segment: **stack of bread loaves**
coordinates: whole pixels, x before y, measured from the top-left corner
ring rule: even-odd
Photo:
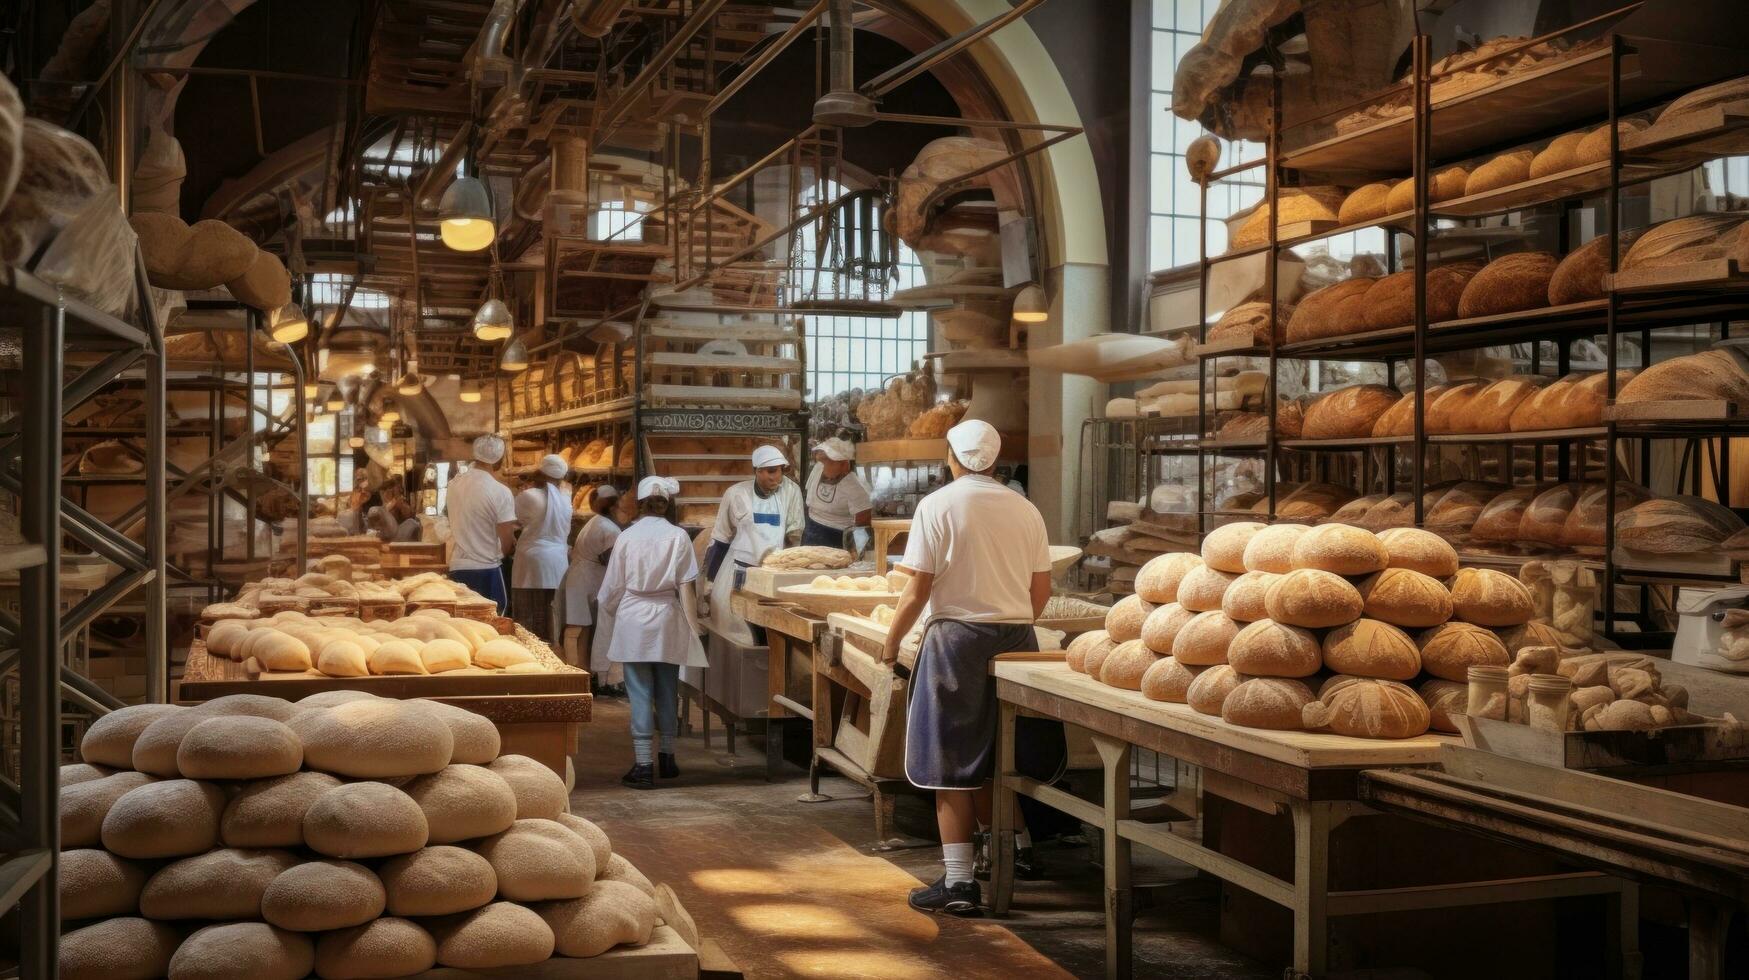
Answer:
[[[592,957],[619,945],[646,943],[658,922],[655,887],[613,849],[599,826],[570,813],[565,781],[544,765],[521,755],[502,755],[494,724],[467,710],[437,702],[387,700],[359,692],[332,692],[293,702],[242,694],[191,707],[153,704],[122,708],[93,723],[80,746],[84,762],[62,767],[60,893],[64,929],[58,969],[65,980],[169,977],[173,980],[395,977],[417,974],[439,965],[468,971],[526,966],[555,956]]]
[[[265,618],[220,620],[212,625],[204,638],[207,652],[241,663],[253,662],[263,672],[315,672],[332,677],[433,674],[456,671],[472,672],[545,673],[550,669],[521,640],[499,634],[494,626],[474,620],[451,616],[440,610],[422,610],[397,620],[370,620],[333,616],[311,617],[290,609]]]
[[[1182,703],[1240,726],[1279,729],[1318,729],[1357,737],[1402,738],[1423,734],[1431,725],[1449,731],[1450,696],[1465,681],[1469,665],[1507,665],[1508,645],[1494,630],[1528,623],[1534,610],[1531,591],[1511,574],[1459,567],[1457,552],[1438,535],[1417,528],[1394,528],[1379,534],[1345,524],[1300,525],[1239,522],[1219,526],[1204,539],[1201,554],[1162,555],[1143,567],[1136,580],[1136,594],[1114,606],[1105,631],[1084,636],[1070,647],[1069,664],[1111,686],[1134,690],[1153,700]],[[1426,674],[1420,693],[1409,685]],[[1311,681],[1324,676],[1315,694]]]

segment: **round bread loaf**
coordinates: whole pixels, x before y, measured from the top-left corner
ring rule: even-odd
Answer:
[[[184,940],[171,959],[168,971],[169,980],[298,980],[309,975],[314,966],[314,948],[310,938],[301,934],[279,929],[262,922],[238,922],[206,926]]]
[[[1172,650],[1173,657],[1185,666],[1208,666],[1227,663],[1230,646],[1240,631],[1238,624],[1218,609],[1197,614],[1179,630],[1174,639]]]
[[[656,897],[656,889],[649,879],[622,855],[617,853],[611,856],[605,868],[598,871],[597,882],[606,881],[621,881],[632,885],[653,898]]]
[[[1367,575],[1386,568],[1389,561],[1388,553],[1378,536],[1367,530],[1338,523],[1329,523],[1312,528],[1300,537],[1294,548],[1293,561],[1296,569],[1317,569],[1345,576]]]
[[[568,813],[560,813],[556,819],[558,823],[575,833],[587,843],[595,860],[595,866],[599,869],[604,867],[612,856],[611,843],[606,833],[597,825],[591,821]]]
[[[428,821],[417,803],[399,788],[376,782],[342,784],[319,797],[306,810],[303,825],[304,840],[310,849],[327,856],[346,859],[380,857],[413,852],[426,845],[429,833]]]
[[[1467,682],[1468,668],[1472,666],[1509,666],[1510,656],[1506,646],[1492,630],[1465,622],[1452,622],[1421,632],[1418,641],[1423,669],[1434,677],[1461,683]]]
[[[1288,625],[1314,629],[1340,626],[1360,618],[1364,604],[1361,596],[1354,586],[1340,576],[1327,571],[1306,568],[1290,572],[1271,584],[1266,594],[1266,606],[1272,620]]]
[[[324,980],[358,980],[416,975],[431,969],[436,963],[436,943],[429,933],[417,923],[405,919],[389,917],[323,935],[316,941],[315,973]]]
[[[317,932],[346,928],[369,922],[382,914],[386,905],[385,888],[374,872],[363,865],[348,861],[313,860],[286,869],[268,884],[260,897],[260,917],[279,928],[302,932]]]
[[[1117,643],[1123,643],[1140,638],[1143,623],[1154,606],[1136,595],[1130,595],[1122,598],[1111,607],[1106,616],[1105,629],[1110,639]]]
[[[1188,552],[1173,552],[1159,555],[1146,562],[1137,573],[1135,581],[1135,595],[1148,603],[1161,604],[1177,601],[1177,593],[1182,579],[1190,570],[1204,565],[1200,555]]]
[[[218,654],[234,660],[233,653],[251,631],[246,622],[235,620],[222,620],[213,625],[206,634],[205,645],[209,654]]]
[[[1383,218],[1390,214],[1387,202],[1392,185],[1385,182],[1376,182],[1363,185],[1350,192],[1341,204],[1338,214],[1338,220],[1341,224],[1346,225]]]
[[[1544,383],[1542,377],[1521,375],[1498,380],[1488,385],[1457,414],[1451,431],[1459,433],[1494,433],[1508,430],[1511,418],[1521,404],[1536,393]]]
[[[254,694],[235,694],[223,696],[208,701],[190,710],[215,716],[248,716],[268,718],[282,722],[287,721],[297,712],[292,703],[278,697]]]
[[[1314,698],[1312,692],[1301,680],[1283,677],[1249,677],[1234,687],[1222,703],[1221,716],[1224,721],[1238,726],[1277,730],[1303,730],[1302,711]]]
[[[1186,666],[1173,657],[1168,656],[1161,658],[1149,667],[1141,680],[1140,689],[1143,696],[1151,700],[1175,703],[1184,703],[1191,683],[1204,668]]]
[[[1458,312],[1460,317],[1467,318],[1502,314],[1548,306],[1548,287],[1557,263],[1550,253],[1537,251],[1508,254],[1492,261],[1471,279],[1460,298]]]
[[[1328,632],[1322,643],[1323,662],[1327,668],[1341,674],[1397,680],[1412,680],[1421,670],[1421,658],[1415,642],[1405,633],[1389,623],[1364,618]]]
[[[302,826],[305,813],[316,798],[341,784],[340,780],[328,774],[310,771],[302,771],[280,777],[252,782],[246,785],[227,803],[220,820],[220,839],[228,847],[301,847],[304,843]]]
[[[1479,540],[1490,541],[1515,542],[1520,540],[1520,529],[1524,516],[1532,501],[1548,488],[1540,486],[1528,486],[1511,489],[1498,495],[1484,505],[1470,529],[1471,535]]]
[[[65,848],[95,847],[100,844],[103,823],[113,805],[132,790],[156,781],[157,777],[132,771],[122,771],[103,778],[62,787],[59,794],[59,817],[61,846]]]
[[[1536,154],[1530,150],[1514,150],[1497,155],[1471,172],[1466,181],[1464,192],[1466,196],[1483,193],[1521,183],[1529,179],[1531,166]]]
[[[1083,673],[1087,673],[1086,659],[1093,650],[1103,648],[1107,653],[1113,645],[1106,630],[1100,629],[1084,633],[1072,640],[1066,651],[1066,662],[1070,669]]]
[[[305,764],[308,768],[359,778],[393,778],[436,772],[449,764],[454,752],[454,738],[447,723],[424,702],[373,699],[346,702],[321,711],[302,714],[295,729],[303,739]]]
[[[1454,166],[1434,174],[1428,185],[1428,203],[1437,203],[1463,196],[1469,172],[1461,166]],[[1392,187],[1386,202],[1387,214],[1395,214],[1412,210],[1414,206],[1414,183],[1412,179],[1405,179]]]
[[[1561,634],[1546,623],[1533,620],[1498,634],[1509,655],[1514,658],[1526,647],[1543,646],[1560,648],[1565,646],[1565,641]]]
[[[184,777],[195,779],[236,780],[263,779],[297,772],[303,764],[303,746],[296,734],[286,724],[266,718],[246,716],[220,716],[201,721],[184,735],[177,750],[177,768]]]
[[[1317,637],[1308,630],[1265,619],[1249,624],[1235,636],[1228,651],[1227,662],[1243,676],[1306,677],[1316,673],[1323,666]]]
[[[193,727],[216,716],[200,708],[192,708],[162,715],[145,727],[134,740],[131,769],[164,777],[175,777],[181,775],[177,762],[177,755],[183,738]]]
[[[1414,494],[1407,492],[1399,492],[1385,497],[1370,509],[1361,524],[1376,533],[1381,533],[1386,529],[1411,526],[1414,522]]]
[[[378,868],[378,876],[385,887],[388,914],[400,916],[431,916],[452,914],[482,907],[491,901],[498,892],[497,878],[490,862],[472,850],[450,845],[436,845],[387,860]]]
[[[1451,592],[1456,617],[1466,622],[1493,627],[1515,626],[1529,621],[1534,614],[1534,601],[1529,589],[1515,577],[1492,569],[1464,568],[1453,579]]]
[[[600,882],[586,897],[572,900],[544,903],[536,909],[555,934],[555,952],[566,957],[591,957],[599,955],[619,945],[641,945],[646,943],[658,922],[658,911],[653,900],[633,886],[618,882]]]
[[[191,710],[178,705],[151,703],[125,706],[95,719],[87,729],[80,743],[80,754],[84,761],[120,769],[133,769],[133,750],[135,742],[147,727],[164,716]]]
[[[1528,172],[1528,177],[1534,179],[1566,171],[1576,166],[1576,153],[1578,146],[1585,136],[1585,132],[1571,132],[1557,137],[1533,157]],[[1557,305],[1562,301],[1554,301]]]
[[[472,665],[472,655],[467,645],[457,639],[439,638],[425,642],[420,649],[421,655],[426,672],[434,674],[453,670],[464,669]]]
[[[1371,433],[1373,437],[1400,436],[1414,435],[1414,411],[1417,398],[1415,390],[1411,390],[1402,394],[1398,401],[1376,419]],[[1361,516],[1355,516],[1339,511],[1331,517],[1338,521],[1358,524],[1362,522]],[[1426,390],[1430,405],[1447,387],[1442,385],[1432,385]],[[1371,498],[1362,498],[1374,503],[1384,498],[1383,493]]]
[[[1120,645],[1108,638],[1088,650],[1083,662],[1084,673],[1095,680],[1099,680],[1104,663]]]
[[[1389,568],[1407,569],[1438,579],[1448,578],[1458,573],[1459,563],[1457,552],[1443,537],[1423,529],[1410,527],[1394,527],[1378,532],[1378,539],[1385,548]]]
[[[1201,669],[1186,691],[1186,702],[1192,709],[1204,714],[1219,716],[1225,698],[1244,678],[1230,665],[1222,664]]]
[[[495,724],[485,716],[461,707],[443,702],[422,699],[417,702],[435,713],[449,728],[453,736],[452,764],[485,765],[497,758],[501,751],[501,737]]]
[[[139,908],[139,899],[148,877],[146,867],[96,848],[76,848],[61,851],[58,858],[58,884],[62,921],[137,914]]]
[[[1608,522],[1607,503],[1607,486],[1603,484],[1586,485],[1577,498],[1564,523],[1559,543],[1570,548],[1603,547],[1606,543],[1605,529]],[[1645,487],[1623,480],[1617,480],[1615,492],[1615,512],[1618,516],[1652,498],[1651,492]]]
[[[1283,574],[1293,570],[1293,551],[1300,538],[1312,528],[1302,524],[1285,523],[1270,525],[1254,534],[1247,543],[1243,557],[1245,568],[1249,571]]]
[[[584,840],[555,821],[542,819],[517,819],[510,829],[479,842],[475,849],[491,863],[497,879],[499,897],[516,901],[534,901],[582,897],[596,878],[593,853]]]
[[[1468,684],[1440,679],[1431,679],[1422,683],[1417,692],[1425,703],[1429,713],[1428,727],[1433,731],[1458,734],[1459,730],[1453,719],[1454,715],[1464,714],[1467,708]]]
[[[183,779],[174,779],[149,783],[130,790],[112,805],[102,821],[101,840],[106,849],[121,856],[139,859],[180,857],[209,851],[217,844],[219,819],[225,804],[224,792],[212,784]]]
[[[1439,580],[1407,568],[1389,568],[1363,580],[1358,586],[1363,602],[1363,615],[1397,626],[1416,628],[1430,627],[1449,621],[1453,611],[1451,595]],[[1349,674],[1355,671],[1338,670]]]
[[[1445,386],[1437,396],[1430,396],[1425,413],[1425,429],[1428,434],[1449,434],[1457,431],[1459,418],[1464,416],[1468,408],[1487,388],[1487,382],[1478,378]]]
[[[1287,343],[1295,343],[1343,335],[1361,329],[1361,320],[1349,314],[1357,311],[1361,299],[1375,280],[1368,276],[1354,276],[1306,294],[1295,307],[1284,334]]]
[[[1164,655],[1172,652],[1174,640],[1183,627],[1197,615],[1175,601],[1157,607],[1150,612],[1143,625],[1141,640],[1148,648],[1156,653]]]
[[[1397,739],[1414,737],[1426,733],[1430,718],[1428,707],[1411,687],[1391,680],[1338,675],[1329,679],[1320,689],[1319,699],[1304,707],[1302,718],[1305,727],[1311,729],[1327,729],[1337,734],[1353,737]]]
[[[395,639],[381,644],[369,654],[367,661],[369,672],[374,675],[387,675],[426,674],[426,669],[418,647],[412,641]]]
[[[1209,532],[1202,542],[1201,556],[1205,565],[1219,571],[1237,574],[1247,571],[1243,556],[1252,536],[1267,526],[1258,522],[1241,521],[1222,525]]]
[[[508,901],[500,901],[468,913],[432,922],[432,933],[436,943],[436,962],[442,966],[475,970],[529,965],[546,960],[553,955],[555,939],[551,928],[535,911]]]
[[[62,935],[59,942],[58,967],[61,980],[151,980],[169,975],[172,958],[182,940],[180,931],[168,924],[135,917],[104,919]]]
[[[362,645],[349,639],[336,638],[323,643],[317,656],[315,666],[318,671],[333,677],[359,677],[368,676],[370,672],[367,657]]]
[[[1238,576],[1209,568],[1205,565],[1192,569],[1184,576],[1179,585],[1177,601],[1186,609],[1195,612],[1217,611],[1221,609],[1226,589]]]
[[[429,830],[429,844],[446,844],[493,835],[509,829],[516,819],[517,800],[508,783],[497,773],[483,766],[454,764],[436,773],[416,777],[405,784],[401,789],[417,803],[425,814]]]
[[[114,774],[119,770],[106,766],[100,766],[87,763],[70,763],[59,766],[59,783],[62,788],[96,780]]]
[[[1549,285],[1549,301],[1551,305],[1563,305],[1604,298],[1607,292],[1604,286],[1604,276],[1610,272],[1609,238],[1607,234],[1601,234],[1569,252],[1559,263],[1551,277]],[[1624,256],[1645,229],[1620,231],[1618,256]],[[1543,425],[1536,428],[1553,428],[1558,426]]]
[[[1121,643],[1103,660],[1097,679],[1108,686],[1128,690],[1140,690],[1142,676],[1162,655],[1151,650],[1141,639]]]
[[[263,895],[270,884],[281,874],[299,863],[299,858],[287,850],[220,848],[170,863],[152,874],[141,893],[139,911],[148,918],[162,920],[185,919],[207,919],[218,920],[255,919],[261,915]]]
[[[1436,500],[1425,507],[1425,524],[1429,527],[1443,527],[1460,531],[1469,528],[1478,520],[1483,507],[1506,488],[1495,484],[1470,481],[1458,483],[1439,493]]]
[[[551,769],[539,762],[526,756],[511,754],[499,757],[487,766],[503,778],[513,791],[517,802],[517,818],[554,819],[560,813],[568,810],[568,795],[563,780]]]

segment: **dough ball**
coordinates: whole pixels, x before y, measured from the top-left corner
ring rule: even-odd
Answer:
[[[501,750],[501,739],[496,725],[489,718],[464,708],[442,702],[421,699],[418,703],[430,709],[450,728],[454,742],[451,764],[485,765],[497,758]]]
[[[367,664],[370,673],[376,675],[399,675],[408,674],[421,675],[427,673],[417,645],[409,641],[394,639],[381,644],[369,654]]]
[[[166,976],[170,971],[172,959],[182,940],[180,932],[169,924],[133,917],[102,920],[60,936],[58,957],[59,973],[62,980],[147,980]]]
[[[160,869],[148,879],[140,898],[140,912],[148,918],[164,920],[185,919],[235,920],[257,918],[261,912],[263,893],[280,874],[298,863],[299,858],[285,850],[222,848],[173,862]]]
[[[199,724],[217,716],[200,709],[189,708],[179,712],[164,714],[145,727],[133,742],[131,769],[164,777],[176,777],[182,775],[176,761],[181,742],[186,733]]]
[[[434,639],[422,645],[421,654],[426,671],[432,674],[469,667],[472,663],[471,653],[467,645],[457,640],[447,639]]]
[[[474,661],[481,665],[500,668],[508,667],[514,664],[535,661],[534,654],[519,642],[507,637],[499,637],[484,644],[475,652]]]
[[[61,844],[63,848],[95,847],[100,843],[103,822],[113,805],[130,791],[156,781],[156,777],[138,772],[124,771],[99,779],[62,787],[59,796],[59,813]]]
[[[260,917],[276,927],[301,932],[315,932],[346,928],[366,923],[381,915],[386,905],[386,891],[375,873],[363,865],[348,861],[319,860],[306,862],[284,870],[268,884],[260,900]]]
[[[342,785],[323,794],[307,810],[302,824],[306,846],[326,856],[347,859],[378,857],[408,853],[425,846],[428,836],[428,823],[420,806],[401,790],[383,783],[359,782]]]
[[[417,777],[401,788],[424,812],[430,831],[429,843],[444,844],[490,836],[508,830],[516,820],[517,802],[509,784],[495,772],[481,765],[449,765],[439,772]]]
[[[133,789],[116,801],[102,821],[101,837],[104,848],[119,855],[139,859],[177,857],[206,852],[217,845],[219,820],[225,805],[224,793],[213,784],[184,779],[174,779],[150,783]]]
[[[80,754],[84,761],[120,769],[131,769],[134,745],[141,733],[154,722],[165,716],[190,710],[181,706],[166,704],[143,704],[123,707],[96,719],[86,731],[80,745]]]
[[[613,853],[604,869],[598,870],[596,881],[618,881],[630,884],[654,899],[655,887],[651,881],[622,855]]]
[[[365,700],[381,700],[378,696],[365,691],[343,690],[323,691],[307,696],[295,703],[294,709],[299,712],[320,708],[329,708],[354,701]]]
[[[552,820],[568,809],[568,798],[563,781],[552,769],[527,756],[511,754],[502,756],[490,763],[487,767],[502,777],[510,786],[517,799],[517,818],[536,818]]]
[[[103,778],[113,774],[119,770],[106,766],[102,766],[84,763],[61,764],[59,772],[59,783],[62,788]]]
[[[596,875],[592,852],[583,838],[552,820],[519,818],[510,829],[479,842],[477,851],[490,862],[497,877],[500,897],[520,902],[577,898],[587,894]]]
[[[648,942],[659,916],[654,901],[634,886],[619,881],[600,882],[587,896],[578,899],[543,903],[536,909],[554,933],[556,953],[570,957],[591,957],[599,955],[618,945],[641,945]]]
[[[430,970],[436,963],[436,942],[426,930],[416,923],[400,918],[381,918],[365,924],[329,933],[321,937],[316,944],[315,967],[317,975],[325,980],[355,980],[409,976]]]
[[[439,844],[390,859],[379,866],[378,873],[386,892],[388,913],[399,916],[425,916],[446,915],[475,909],[490,903],[497,893],[497,879],[490,862],[476,852],[460,847]]]
[[[424,703],[383,699],[352,701],[300,716],[296,730],[303,740],[305,765],[309,768],[357,778],[384,778],[416,775],[438,771],[449,764],[455,742],[448,725]]]
[[[184,735],[177,751],[177,767],[185,777],[195,779],[253,780],[289,774],[300,770],[303,760],[303,746],[297,735],[283,723],[266,718],[249,716],[220,716],[201,721]]]
[[[589,845],[598,870],[604,868],[612,855],[610,839],[602,829],[590,820],[567,813],[561,813],[555,820],[579,836]]]
[[[291,702],[272,696],[253,694],[237,694],[225,696],[208,701],[190,710],[213,716],[249,716],[269,718],[283,722],[288,720],[296,711]]]
[[[482,969],[528,965],[551,958],[554,948],[553,931],[536,912],[508,901],[500,901],[471,912],[447,919],[433,921],[432,933],[437,943],[437,962],[444,966],[465,969]]]
[[[322,645],[315,661],[316,669],[327,676],[336,677],[365,677],[370,673],[366,654],[362,646],[348,639],[333,639]]]
[[[77,848],[60,852],[58,860],[58,882],[62,921],[132,915],[138,911],[140,894],[149,876],[145,867],[96,848]]]
[[[301,771],[284,776],[252,782],[230,799],[221,816],[220,837],[225,845],[231,847],[300,847],[304,844],[303,822],[306,811],[317,798],[342,784],[336,777],[321,772]]]
[[[184,941],[171,960],[168,972],[170,980],[297,980],[308,975],[314,967],[314,946],[308,937],[260,922],[239,922],[208,926],[197,931]]]

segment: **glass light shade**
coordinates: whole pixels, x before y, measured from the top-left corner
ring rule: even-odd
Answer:
[[[1046,321],[1049,316],[1049,303],[1042,287],[1035,283],[1027,283],[1016,295],[1012,315],[1014,321],[1024,323],[1037,323]]]
[[[422,380],[410,367],[396,382],[395,387],[398,394],[405,396],[415,396],[423,389]]]
[[[529,358],[527,348],[520,339],[513,339],[505,348],[501,356],[499,366],[501,371],[508,373],[518,373],[529,368]]]
[[[474,317],[472,327],[475,337],[484,342],[494,342],[506,339],[512,335],[514,328],[512,316],[506,304],[499,298],[489,298],[480,307]]]
[[[453,181],[442,197],[439,210],[440,236],[447,246],[456,251],[478,251],[490,245],[496,234],[489,195],[484,184],[475,177],[460,177]]]
[[[294,343],[307,337],[309,333],[309,323],[300,307],[295,303],[289,303],[273,311],[269,319],[269,333],[273,340],[283,343]]]
[[[338,412],[345,408],[346,402],[345,398],[337,390],[330,393],[324,405],[329,411]]]
[[[470,380],[462,382],[459,394],[459,400],[464,403],[480,403],[483,397],[479,381]]]
[[[349,447],[356,449],[361,448],[365,445],[365,438],[361,435],[355,435],[349,438],[348,443]]]
[[[382,410],[379,415],[379,424],[386,427],[400,421],[402,417],[401,414],[392,403],[385,402]]]
[[[306,383],[302,386],[305,399],[313,401],[320,396],[320,383],[312,381]]]

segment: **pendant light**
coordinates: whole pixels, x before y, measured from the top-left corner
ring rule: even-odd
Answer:
[[[478,163],[474,158],[472,135],[477,127],[469,126],[468,163],[462,175],[456,177],[442,195],[439,208],[440,235],[445,244],[453,250],[468,252],[479,251],[489,246],[496,239],[496,228],[493,218],[491,197],[488,188],[477,176]]]
[[[326,409],[333,412],[338,412],[344,409],[346,405],[346,401],[344,396],[337,387],[330,392],[325,404]]]
[[[392,400],[385,400],[379,416],[379,424],[385,428],[400,421],[402,417]]]
[[[500,359],[499,366],[500,370],[506,373],[518,373],[525,370],[529,367],[529,356],[526,346],[520,338],[511,340],[505,347]]]
[[[307,401],[314,401],[319,397],[321,385],[319,381],[312,380],[303,384],[303,395]]]
[[[406,361],[406,369],[402,376],[395,383],[397,394],[410,397],[419,394],[423,387],[422,380],[417,372],[417,361],[411,358]]]
[[[1049,317],[1049,303],[1043,288],[1035,283],[1027,283],[1016,295],[1013,307],[1012,317],[1015,322],[1026,323],[1044,323]]]
[[[509,338],[515,330],[511,313],[506,304],[499,298],[493,297],[487,299],[479,308],[473,319],[472,328],[474,336],[482,342],[494,343]]]
[[[309,333],[309,323],[299,305],[293,302],[277,308],[271,313],[269,319],[269,332],[272,339],[282,343],[292,343],[305,339]]]
[[[356,449],[363,448],[365,444],[365,438],[361,435],[354,435],[349,438],[348,443],[349,447]]]
[[[462,382],[460,387],[459,400],[464,403],[472,404],[481,402],[483,396],[480,381],[471,379]]]

